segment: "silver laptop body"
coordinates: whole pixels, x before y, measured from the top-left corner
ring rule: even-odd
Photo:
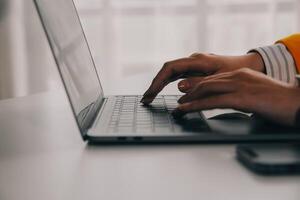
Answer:
[[[201,112],[190,114],[180,120],[173,119],[171,112],[177,105],[178,96],[174,95],[166,96],[158,96],[150,107],[145,107],[139,103],[141,96],[113,96],[105,97],[95,65],[74,4],[72,0],[34,0],[39,15],[46,34],[71,105],[79,128],[83,139],[93,143],[177,143],[212,142],[223,143],[261,141],[293,141],[296,137],[300,138],[300,134],[296,135],[292,134],[279,134],[280,137],[275,137],[255,129],[251,118],[243,117],[239,118],[231,117],[206,119]]]

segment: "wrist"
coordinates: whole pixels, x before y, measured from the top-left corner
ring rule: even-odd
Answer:
[[[259,72],[266,73],[265,65],[263,59],[259,53],[253,52],[251,52],[245,55],[246,62],[247,67]]]

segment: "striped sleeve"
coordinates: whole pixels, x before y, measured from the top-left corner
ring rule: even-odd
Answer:
[[[251,52],[256,52],[260,54],[263,59],[265,66],[267,75],[268,75],[275,79],[295,85],[298,85],[298,81],[296,79],[296,65],[292,56],[284,44],[279,43],[274,45],[257,48],[250,51]]]

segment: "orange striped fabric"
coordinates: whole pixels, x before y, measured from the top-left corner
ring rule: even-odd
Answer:
[[[292,55],[295,61],[297,68],[298,73],[300,73],[300,33],[296,34],[294,34],[285,38],[281,39],[282,40],[277,41],[277,43],[281,43],[285,45]]]

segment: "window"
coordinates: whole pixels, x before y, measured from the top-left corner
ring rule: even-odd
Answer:
[[[97,66],[99,71],[104,89],[107,94],[141,94],[146,89],[157,72],[165,61],[187,56],[194,52],[211,52],[221,54],[241,54],[254,47],[270,44],[282,37],[300,30],[300,0],[253,0],[249,1],[241,0],[171,0],[75,0]],[[4,32],[7,38],[1,50],[8,53],[3,60],[7,60],[7,64],[1,66],[2,82],[0,86],[0,98],[22,96],[54,88],[60,85],[52,57],[37,15],[33,3],[25,3],[21,0],[6,0],[11,4],[7,19],[2,21],[8,27]],[[176,85],[174,84],[164,91],[170,93],[177,93]]]
[[[239,54],[244,53],[251,48],[273,43],[275,40],[299,30],[299,3],[295,0],[254,0],[250,1],[238,0],[175,0],[171,1],[165,0],[129,0],[125,1],[119,0],[75,0],[97,65],[104,85],[104,89],[109,90],[113,93],[128,93],[124,89],[124,85],[129,88],[138,82],[142,88],[146,88],[154,75],[165,61],[189,55],[194,52],[212,52],[222,54]],[[115,85],[122,81],[122,87]],[[144,91],[140,90],[132,93],[139,93]],[[174,87],[171,92],[176,91]]]

